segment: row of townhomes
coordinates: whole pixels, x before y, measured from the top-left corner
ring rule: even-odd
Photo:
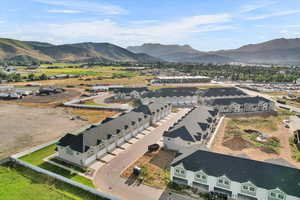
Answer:
[[[207,192],[212,191],[224,194],[233,199],[246,200],[300,200],[300,170],[298,169],[270,163],[252,160],[240,157],[237,157],[215,153],[200,149],[189,148],[188,150],[182,151],[180,155],[174,159],[171,165],[171,180],[176,183],[189,186],[203,192]]]
[[[204,76],[160,76],[162,77],[157,77],[157,78],[152,80],[151,83],[154,84],[174,84],[191,83],[206,83],[211,82],[212,79],[208,77]]]
[[[115,118],[109,118],[96,125],[92,125],[82,132],[76,135],[74,134],[68,134],[61,138],[57,144],[58,158],[70,163],[84,167],[88,166],[108,153],[113,151],[113,150],[141,132],[152,124],[154,124],[166,116],[171,112],[172,105],[158,102],[152,102],[147,105],[143,105],[134,109],[128,113],[124,113]]]
[[[114,88],[109,88],[109,90],[115,93],[115,94],[114,98],[120,100],[138,99],[142,97],[141,96],[149,91],[147,87],[135,87],[137,88],[129,87],[116,87]]]
[[[202,95],[204,100],[206,101],[208,100],[222,98],[232,98],[247,97],[248,95],[241,90],[237,88],[233,87],[226,87],[224,88],[210,88],[204,91],[203,95]]]
[[[216,108],[221,112],[219,113],[228,113],[226,114],[233,113],[242,113],[240,114],[249,113],[262,113],[273,112],[274,110],[274,102],[271,101],[265,98],[258,96],[254,97],[233,98],[215,99],[207,104]]]
[[[202,144],[205,146],[207,142],[211,137],[214,132],[219,120],[219,114],[218,110],[213,108],[204,106],[195,107],[170,128],[169,130],[164,132],[163,137],[164,144],[164,148],[171,150],[178,151],[187,147],[197,144]]]
[[[170,103],[175,107],[192,107],[196,105],[198,105],[199,99],[200,90],[197,88],[187,87],[184,87],[180,88],[162,88],[157,90],[153,92],[149,92],[142,95],[142,100],[140,100],[144,103],[147,103],[158,100],[160,101],[164,101]]]

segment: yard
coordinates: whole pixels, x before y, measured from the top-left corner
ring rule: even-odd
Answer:
[[[289,137],[291,136],[291,132],[285,127],[282,121],[294,113],[280,109],[278,111],[278,115],[252,116],[244,117],[234,117],[226,118],[221,126],[219,131],[212,146],[212,150],[216,152],[232,155],[241,155],[249,157],[252,159],[262,161],[272,159],[277,159],[281,158],[287,161],[293,165],[300,168],[300,163],[292,159],[293,154],[290,149]]]
[[[34,200],[91,200],[98,200],[102,198],[97,197],[78,188],[72,186],[65,183],[60,182],[51,178],[21,166],[9,164],[7,165],[0,166],[0,195],[1,199],[10,200],[23,200],[27,199]]]
[[[144,184],[157,188],[162,189],[166,188],[169,182],[169,168],[168,170],[169,165],[174,158],[175,157],[175,153],[170,151],[160,150],[161,151],[150,153],[146,153],[128,168],[122,173],[122,176],[128,178],[127,182],[128,181],[139,181],[135,179],[137,179],[141,180]],[[140,177],[136,177],[132,174],[134,166],[136,166],[140,167],[142,172],[141,173]]]
[[[56,145],[55,144],[46,147],[38,151],[34,152],[30,154],[20,158],[22,160],[31,164],[42,168],[61,175],[65,177],[83,184],[86,185],[90,187],[94,187],[94,186],[91,180],[79,175],[73,173],[51,164],[44,161],[43,159],[55,153],[55,151]]]
[[[0,104],[0,133],[1,137],[0,146],[0,159],[10,155],[18,152],[23,151],[37,145],[43,144],[56,139],[66,134],[66,133],[74,131],[88,125],[89,123],[85,121],[77,119],[71,120],[72,115],[67,113],[63,108],[41,107],[31,106],[27,106],[4,104]],[[99,113],[99,120],[102,117]]]

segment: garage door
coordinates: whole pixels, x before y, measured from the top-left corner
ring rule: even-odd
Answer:
[[[110,144],[107,148],[107,151],[110,152],[116,148],[116,143],[114,143]]]
[[[97,158],[99,159],[100,158],[106,154],[106,149],[105,148],[101,150],[97,153]]]
[[[188,185],[188,181],[185,179],[179,178],[177,177],[173,177],[173,182],[178,183],[176,184]]]
[[[259,200],[257,198],[249,196],[242,194],[238,194],[238,200]]]
[[[193,182],[193,187],[198,189],[202,191],[209,191],[209,186],[207,185],[196,182]]]
[[[117,142],[117,146],[121,146],[125,141],[125,137],[120,138]]]
[[[225,194],[229,196],[232,196],[232,191],[226,190],[221,188],[215,187],[214,188],[214,192],[222,194]]]
[[[125,137],[125,140],[129,140],[132,136],[132,133],[128,133]]]

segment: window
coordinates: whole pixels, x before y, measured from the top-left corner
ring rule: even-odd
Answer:
[[[269,193],[269,195],[268,200],[285,200],[286,197],[284,193],[278,189],[276,190],[274,190]]]
[[[230,186],[230,181],[227,177],[223,176],[224,177],[220,177],[218,180],[217,185],[222,187],[229,188]]]
[[[255,195],[256,195],[256,187],[250,182],[242,184],[241,191],[242,192],[246,194]]]
[[[195,181],[197,181],[200,182],[198,181],[203,182],[207,182],[207,175],[202,172],[200,172],[196,174],[195,177]]]
[[[175,171],[174,175],[175,174],[177,176],[185,177],[185,170],[182,168],[176,168]]]

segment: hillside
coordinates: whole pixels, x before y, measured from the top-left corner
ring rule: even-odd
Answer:
[[[188,45],[169,45],[155,44],[147,43],[149,44],[144,44],[140,46],[131,46],[127,48],[129,50],[135,53],[145,53],[154,57],[155,57],[171,62],[201,62],[206,63],[204,62],[225,63],[231,62],[235,61],[229,58],[211,53],[204,52],[194,49]]]
[[[24,62],[39,61],[62,62],[71,62],[94,61],[105,61],[109,62],[113,61],[134,62],[157,62],[162,60],[143,54],[136,54],[118,46],[108,43],[83,43],[73,44],[55,45],[47,43],[38,42],[32,41],[21,41],[9,39],[0,39],[0,60],[5,61],[17,61]]]
[[[241,62],[252,63],[259,63],[282,64],[300,64],[300,38],[294,39],[287,39],[281,38],[257,44],[251,44],[243,46],[237,49],[225,50],[210,52],[221,56],[226,56]]]

